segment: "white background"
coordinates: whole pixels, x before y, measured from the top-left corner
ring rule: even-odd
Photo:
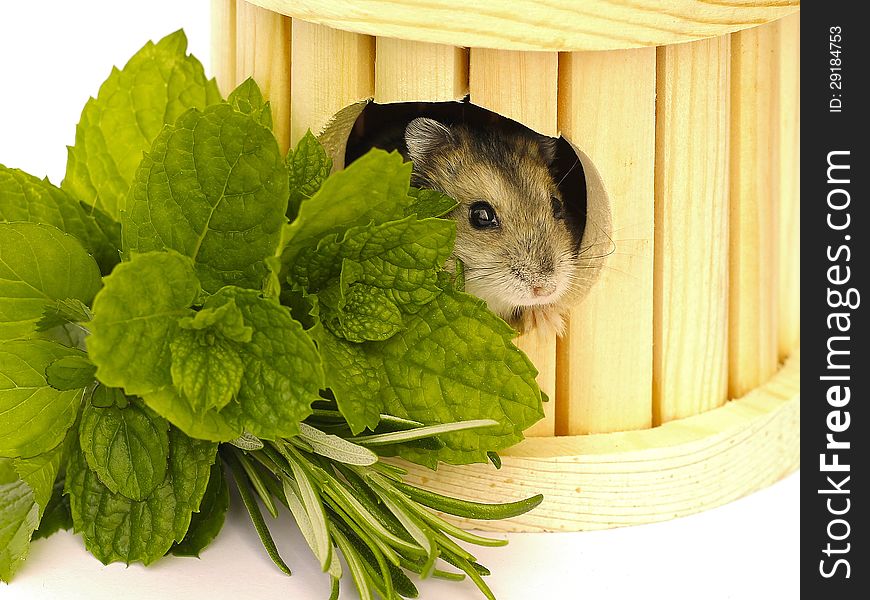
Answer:
[[[669,522],[615,530],[570,534],[512,534],[508,548],[480,549],[477,557],[494,571],[489,582],[499,600],[598,598],[695,599],[786,599],[799,598],[799,478],[797,474],[765,490],[721,508]],[[188,34],[190,49],[209,69],[209,0],[150,0],[144,3],[107,0],[4,1],[0,2],[0,163],[60,183],[65,169],[66,145],[72,144],[81,108],[90,95],[94,95],[114,64],[120,67],[148,39],[156,40],[182,26]],[[318,572],[287,514],[274,528],[277,541],[295,576],[286,579],[267,559],[236,497],[224,531],[200,559],[166,558],[151,566],[102,565],[85,551],[80,538],[64,532],[34,544],[29,558],[10,586],[0,585],[0,600],[98,600],[174,598],[219,600],[244,597],[325,600],[328,596],[328,577]],[[420,584],[421,597],[430,600],[460,600],[482,598],[471,584],[430,581]],[[346,585],[342,597],[356,597]]]

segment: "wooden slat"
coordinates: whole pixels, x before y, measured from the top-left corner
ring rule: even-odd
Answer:
[[[554,53],[529,53],[476,49],[471,49],[469,82],[471,102],[517,121],[542,134],[552,136],[558,135],[557,117],[558,95],[558,55]],[[538,384],[551,401],[544,404],[545,417],[524,433],[529,436],[551,436],[555,434],[556,350],[556,335],[533,332],[519,337],[516,341],[517,346],[527,354],[539,371]]]
[[[578,434],[627,430],[650,427],[652,420],[653,262],[655,118],[655,48],[634,50],[562,54],[559,66],[559,125],[563,135],[584,152],[598,170],[609,197],[612,224],[609,237],[589,248],[584,243],[583,254],[591,259],[611,252],[599,280],[588,295],[571,313],[566,338],[560,341],[558,350],[557,425],[558,434]],[[593,233],[609,229],[598,217],[603,199],[600,191],[589,189],[587,229]]]
[[[779,333],[778,337],[779,359],[784,360],[800,343],[800,144],[800,13],[785,18],[777,23],[780,30],[778,53],[779,61],[779,131],[778,135],[779,155],[779,178],[773,182],[778,188],[775,192],[779,199],[779,238],[778,253],[780,260],[779,283]]]
[[[211,60],[212,72],[217,81],[221,93],[225,98],[236,85],[235,77],[236,67],[236,0],[212,0],[211,7]]]
[[[266,99],[270,102],[273,118],[273,129],[282,151],[286,153],[290,144],[291,67],[290,62],[291,32],[291,18],[269,11],[244,1],[239,1],[236,10],[237,21],[236,26],[236,82],[240,83],[249,77],[253,77],[260,87]]]
[[[695,42],[657,48],[656,159],[655,190],[655,256],[653,372],[653,420],[656,424],[701,413],[720,405],[727,400],[728,334],[728,263],[729,185],[728,172],[730,39],[726,36]]]
[[[800,0],[744,0],[716,1],[694,0],[546,0],[435,0],[398,2],[390,0],[251,0],[257,4],[311,22],[360,33],[457,46],[546,51],[606,50],[680,43],[725,34],[780,18],[799,9]]]
[[[375,86],[375,102],[382,103],[420,101],[435,102],[461,100],[468,92],[468,49],[458,47],[379,37],[376,41]]]
[[[374,92],[374,39],[368,36],[344,32],[294,19],[292,30],[292,59],[291,69],[293,85],[291,111],[291,142],[294,146],[309,128],[316,134],[321,132],[340,110],[353,104],[372,97]],[[343,150],[337,158],[336,168],[343,166]]]
[[[778,305],[777,258],[777,200],[772,182],[778,177],[779,157],[775,139],[778,116],[777,61],[778,31],[775,25],[767,25],[732,34],[731,96],[731,177],[729,345],[729,395],[737,398],[766,381],[776,371],[778,355],[777,309]]]
[[[554,137],[558,135],[557,116],[557,104],[558,54],[553,52],[540,52],[536,53],[472,48],[470,54],[469,84],[472,103],[513,119],[542,134]]]
[[[721,505],[776,482],[800,466],[800,353],[798,349],[773,378],[743,397],[700,415],[676,420],[656,428],[618,433],[527,439],[501,453],[502,468],[497,470],[488,465],[440,466],[436,474],[427,468],[400,462],[410,471],[406,481],[443,494],[484,502],[503,502],[541,493],[545,499],[538,508],[522,516],[503,521],[474,522],[453,517],[461,525],[501,531],[574,531],[600,529],[668,520]]]

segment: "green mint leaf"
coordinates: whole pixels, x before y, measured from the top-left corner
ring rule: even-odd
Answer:
[[[37,528],[51,497],[54,482],[60,467],[62,444],[45,453],[26,459],[17,459],[0,458],[0,581],[8,582],[27,555],[32,534]]]
[[[61,391],[82,389],[94,382],[96,367],[84,356],[68,356],[56,360],[46,367],[46,382],[53,388]]]
[[[125,254],[170,248],[192,259],[204,291],[212,293],[227,284],[261,290],[267,274],[264,259],[275,254],[280,238],[288,201],[288,172],[272,132],[262,126],[250,115],[241,114],[225,103],[200,110],[188,111],[159,135],[137,171],[123,219],[123,247]]]
[[[100,408],[88,403],[83,412],[80,427],[80,444],[89,468],[96,473],[100,480],[111,492],[121,494],[133,500],[145,500],[163,481],[167,471],[169,449],[168,422],[139,404],[132,402],[122,409],[115,406]]]
[[[125,207],[126,197],[143,152],[148,149],[165,124],[171,124],[188,108],[203,108],[221,100],[215,81],[206,79],[202,65],[194,57],[186,55],[187,40],[182,30],[165,37],[156,44],[149,42],[133,56],[121,70],[114,68],[108,78],[102,85],[96,98],[88,99],[76,129],[75,145],[69,148],[66,175],[61,187],[73,197],[102,210],[117,221]]]
[[[327,236],[316,245],[303,249],[296,261],[290,268],[288,278],[291,285],[317,291],[341,274],[341,294],[346,294],[347,286],[357,281],[366,285],[381,288],[391,302],[409,312],[430,301],[440,292],[439,274],[451,252],[455,235],[455,225],[452,221],[431,218],[420,220],[413,215],[403,219],[374,225],[354,227],[345,232],[341,242],[336,235]]]
[[[237,395],[241,385],[244,372],[244,362],[235,343],[210,330],[188,330],[182,329],[177,332],[170,342],[170,349],[172,356],[171,372],[173,384],[189,401],[193,410],[197,412],[213,409],[220,410],[225,406]]]
[[[64,444],[62,443],[47,452],[28,458],[16,458],[11,462],[19,478],[29,486],[33,492],[33,498],[39,509],[40,519],[49,502],[61,463],[63,448]]]
[[[413,216],[401,220],[389,222],[362,230],[349,231],[340,252],[360,264],[357,280],[368,285],[379,287],[398,305],[416,304],[421,305],[429,302],[440,292],[439,274],[452,250],[455,234],[455,224],[451,221],[440,219],[430,219],[418,220]]]
[[[289,152],[287,158],[290,174],[290,197],[287,215],[291,220],[295,218],[302,202],[312,197],[320,188],[331,172],[333,161],[309,129],[294,149]]]
[[[201,551],[210,544],[220,531],[224,523],[229,504],[229,489],[219,460],[212,465],[207,487],[198,511],[192,515],[189,528],[183,540],[172,547],[170,551],[177,556],[193,556],[198,557]]]
[[[199,508],[208,483],[210,471],[216,455],[216,444],[189,438],[176,429],[169,429],[169,468],[165,479],[146,499],[137,501],[110,491],[88,466],[84,454],[79,447],[75,446],[68,462],[65,492],[69,495],[71,511],[76,531],[82,532],[87,549],[105,564],[118,561],[128,563],[141,562],[147,565],[166,554],[174,542],[183,540],[190,526],[191,514]]]
[[[0,223],[0,340],[30,337],[35,334],[46,307],[58,300],[74,298],[87,304],[92,301],[101,284],[99,269],[93,259],[75,238],[52,226],[24,222],[14,223]]]
[[[38,528],[32,535],[32,540],[46,538],[61,530],[68,530],[73,527],[72,518],[70,513],[69,498],[63,494],[64,482],[64,478],[60,476],[54,483],[51,496],[40,520]]]
[[[441,192],[430,189],[423,189],[411,187],[408,193],[414,200],[412,204],[405,209],[405,215],[415,214],[420,219],[431,217],[441,217],[446,215],[458,206],[458,202],[449,196]]]
[[[49,386],[45,378],[46,368],[57,359],[72,356],[85,356],[81,352],[50,341],[33,339],[4,342],[0,347],[0,447],[0,456],[17,457],[29,457],[49,451],[59,444],[74,421],[82,397],[83,389],[60,391]]]
[[[234,90],[230,94],[227,101],[235,110],[244,114],[252,115],[258,123],[267,128],[272,130],[273,122],[270,103],[266,102],[259,87],[253,78],[249,77]]]
[[[172,385],[170,370],[171,359],[169,343],[178,328],[178,319],[192,313],[189,308],[200,294],[200,287],[190,259],[173,252],[153,252],[134,256],[130,261],[119,264],[112,273],[104,279],[104,287],[94,300],[93,308],[94,318],[90,324],[91,334],[87,340],[89,357],[97,367],[97,379],[108,386],[124,388],[126,394],[142,396]]]
[[[85,208],[82,204],[46,180],[41,180],[17,169],[11,169],[0,164],[0,222],[11,222],[22,221],[52,225],[76,238],[95,259],[105,275],[119,262],[120,236],[120,224],[112,220],[100,211]]]
[[[227,286],[208,298],[203,310],[219,307],[228,302],[233,302],[241,312],[245,323],[253,329],[250,342],[245,343],[226,340],[227,346],[233,346],[243,361],[243,376],[236,398],[219,410],[205,410],[193,408],[207,404],[203,399],[192,399],[174,389],[144,396],[147,404],[191,436],[219,441],[229,441],[247,432],[257,437],[268,439],[292,436],[298,434],[298,423],[312,413],[310,405],[323,387],[323,373],[317,349],[300,324],[292,318],[288,309],[272,300],[263,298],[255,291]],[[184,335],[185,330],[179,330],[172,336]],[[204,347],[201,352],[210,351]]]
[[[37,529],[39,522],[39,507],[34,498],[34,493],[29,485],[18,477],[10,459],[0,458],[0,580],[8,583],[13,575],[23,562],[29,551],[31,535]]]
[[[375,429],[380,412],[429,424],[493,418],[500,426],[452,432],[438,435],[445,447],[432,451],[407,445],[381,448],[383,452],[395,452],[406,459],[433,467],[440,461],[456,464],[487,461],[487,452],[507,447],[522,439],[522,431],[543,416],[538,389],[535,382],[536,371],[528,358],[511,344],[514,331],[486,309],[482,301],[449,288],[415,314],[405,315],[404,328],[387,341],[350,344],[333,336],[319,327],[311,330],[323,352],[328,387],[333,390],[340,409],[355,433],[365,428]]]
[[[209,308],[205,307],[194,315],[180,319],[179,324],[180,328],[193,331],[207,331],[232,341],[247,343],[251,341],[253,329],[245,324],[243,314],[234,301],[230,300],[215,308]]]
[[[380,341],[388,339],[402,328],[403,324],[402,314],[400,310],[381,289],[363,284],[352,284],[345,294],[342,310],[333,318],[329,320],[324,314],[324,323],[333,333],[351,342]]]
[[[388,221],[403,218],[405,209],[413,201],[407,196],[412,164],[404,162],[398,153],[388,153],[375,149],[352,163],[345,169],[330,176],[310,199],[301,204],[297,218],[286,226],[282,238],[282,262],[285,268],[293,264],[303,248],[316,245],[323,238],[334,233],[341,233],[352,227]]]
[[[84,323],[90,321],[93,315],[88,307],[78,299],[70,298],[71,299],[57,300],[47,305],[44,310],[42,316],[36,324],[36,331],[47,331],[55,327],[78,323]]]
[[[251,341],[253,329],[245,324],[243,314],[232,299],[217,307],[205,307],[192,317],[184,317],[179,322],[180,329],[169,343],[172,356],[171,372],[173,383],[190,402],[195,411],[214,409],[220,410],[238,393],[242,380],[244,365],[237,342],[246,343]]]
[[[90,405],[96,408],[108,408],[114,406],[121,409],[125,408],[129,403],[123,391],[119,388],[114,388],[103,385],[97,385],[90,396]]]

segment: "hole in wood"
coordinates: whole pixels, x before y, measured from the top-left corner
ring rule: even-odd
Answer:
[[[457,222],[456,254],[466,264],[467,290],[487,300],[490,308],[523,330],[560,331],[564,314],[589,291],[612,248],[608,200],[597,171],[585,155],[564,138],[550,138],[537,133],[522,124],[467,102],[366,104],[351,126],[341,118],[349,129],[343,155],[348,164],[375,146],[398,151],[415,164],[415,185],[440,189],[457,199],[461,204],[451,215]]]

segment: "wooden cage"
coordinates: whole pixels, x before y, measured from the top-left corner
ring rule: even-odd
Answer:
[[[248,76],[254,76],[273,105],[276,135],[286,151],[311,127],[340,163],[350,127],[366,102],[448,101],[463,99],[518,121],[541,134],[565,137],[577,149],[587,172],[590,216],[612,237],[616,246],[586,298],[573,309],[565,337],[518,341],[539,368],[539,383],[550,398],[545,419],[528,431],[526,440],[503,453],[503,466],[440,467],[437,473],[411,466],[411,479],[433,489],[482,501],[509,500],[541,491],[545,503],[529,514],[491,526],[506,530],[584,530],[663,520],[720,505],[774,482],[799,466],[799,7],[797,0],[712,2],[693,0],[551,0],[479,0],[472,9],[457,0],[213,0],[214,70],[224,94]]]

